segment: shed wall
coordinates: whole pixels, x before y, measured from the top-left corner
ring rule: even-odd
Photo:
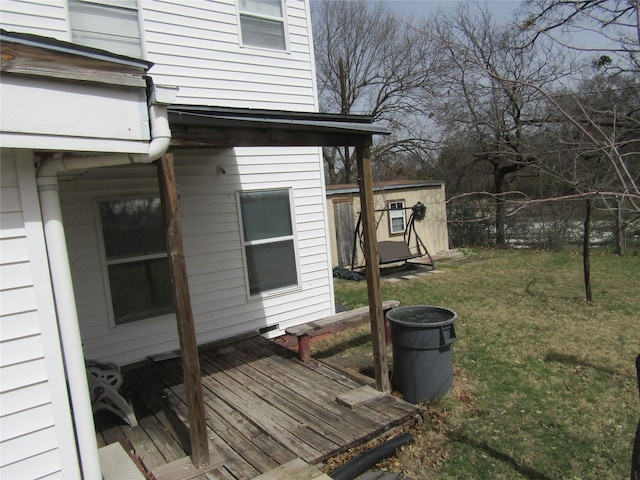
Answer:
[[[375,209],[385,209],[390,202],[404,201],[405,207],[410,207],[421,201],[426,207],[426,215],[424,220],[415,222],[415,229],[420,238],[425,244],[430,254],[440,253],[449,249],[444,185],[439,186],[376,191],[374,195]],[[327,207],[330,232],[332,265],[336,267],[339,263],[338,259],[336,221],[336,204],[350,202],[353,206],[353,225],[356,225],[359,212],[361,211],[359,193],[332,194],[329,192],[327,196]],[[389,224],[389,217],[388,212],[376,212],[375,216],[377,225],[377,240],[382,241],[386,240],[403,241],[402,234],[391,234]],[[356,245],[356,265],[363,265],[364,259],[360,247]],[[405,211],[406,222],[408,221],[412,211]]]

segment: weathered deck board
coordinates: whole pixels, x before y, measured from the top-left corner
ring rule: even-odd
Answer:
[[[247,356],[236,350],[229,352],[222,348],[219,353],[222,358],[244,374],[255,381],[255,386],[253,382],[248,386],[265,400],[278,405],[287,412],[291,412],[304,423],[311,425],[314,430],[326,437],[334,439],[342,445],[349,444],[357,438],[348,433],[348,429],[339,427],[342,418],[321,405],[317,404],[297,393],[291,384],[282,385],[280,376],[275,374],[267,367],[256,361],[246,362]]]
[[[317,404],[305,398],[290,386],[280,383],[282,377],[263,366],[258,362],[244,363],[242,354],[235,357],[221,353],[224,359],[229,362],[233,362],[234,366],[245,375],[247,380],[251,379],[255,380],[248,385],[258,395],[265,400],[279,405],[286,412],[290,412],[301,421],[321,428],[318,432],[329,438],[333,437],[340,442],[351,441],[353,437],[347,436],[337,428],[329,424],[317,425],[318,421],[327,421],[328,410]],[[333,420],[338,421],[340,417],[334,416]]]
[[[180,437],[173,425],[178,425],[179,420],[171,410],[163,404],[158,393],[154,393],[153,388],[159,389],[161,385],[156,382],[148,385],[149,378],[146,374],[151,373],[143,370],[131,372],[131,382],[135,381],[137,387],[134,392],[133,404],[141,427],[153,440],[154,444],[164,459],[164,463],[169,463],[184,457],[184,450],[176,440]],[[150,468],[155,468],[162,463],[151,460],[151,465],[146,465]],[[137,452],[140,456],[144,457],[144,452]]]
[[[279,410],[274,406],[263,401],[258,396],[254,395],[244,386],[234,380],[228,371],[215,369],[211,371],[207,379],[211,383],[211,387],[230,404],[247,417],[251,417],[253,422],[263,430],[285,445],[296,446],[295,450],[300,452],[302,458],[308,461],[318,461],[324,450],[335,446],[334,443],[309,429],[295,418]],[[211,366],[211,362],[205,361]]]
[[[361,385],[355,383],[349,387],[344,387],[319,376],[309,376],[309,370],[306,366],[295,361],[285,364],[270,356],[266,356],[259,362],[253,362],[252,366],[270,371],[272,376],[279,378],[281,383],[292,392],[296,392],[298,396],[322,408],[324,412],[321,417],[328,421],[334,426],[341,429],[354,438],[360,438],[362,430],[376,430],[380,425],[375,415],[362,415],[362,411],[355,414],[346,415],[345,408],[335,401],[336,394],[349,391],[351,387],[356,388]],[[268,352],[261,351],[265,356]]]
[[[186,419],[186,404],[177,397],[172,389],[179,385],[178,381],[172,376],[162,376],[170,363],[174,363],[174,368],[179,368],[177,362],[169,361],[159,363],[141,371],[148,383],[141,388],[147,386],[151,392],[158,392],[155,396],[160,396],[164,404],[162,410],[169,414],[164,417],[169,421],[163,425],[172,432],[172,436],[178,441],[178,445],[186,452],[189,445],[185,424],[183,423]],[[220,432],[210,432],[209,438],[211,451],[215,451],[224,457],[226,466],[233,472],[237,472],[238,478],[247,478],[260,473],[220,436],[225,430],[220,428]],[[176,425],[175,413],[182,420]]]
[[[229,445],[233,445],[235,450],[249,463],[259,471],[273,468],[282,462],[286,462],[292,459],[293,455],[290,451],[285,449],[279,444],[273,440],[264,436],[255,426],[247,422],[234,410],[221,400],[212,391],[207,388],[210,379],[203,376],[205,404],[209,427],[215,432]],[[180,370],[177,363],[161,365],[163,376],[177,381]],[[236,421],[227,421],[217,411],[227,414]]]
[[[334,455],[383,433],[392,427],[412,417],[418,408],[391,397],[378,399],[352,409],[339,404],[335,397],[360,387],[365,383],[317,362],[307,365],[297,361],[294,354],[258,336],[204,349],[200,354],[208,438],[211,451],[223,457],[225,462],[223,467],[199,476],[200,480],[249,480],[299,458],[310,464],[321,462]],[[169,359],[125,373],[126,388],[130,391],[139,426],[132,429],[112,417],[109,422],[99,421],[99,441],[103,445],[126,439],[131,443],[147,468],[156,468],[188,455],[189,446],[187,406],[179,359]]]
[[[343,406],[339,406],[335,400],[336,395],[359,388],[361,384],[341,373],[320,364],[316,365],[314,370],[322,375],[310,377],[308,367],[300,362],[294,361],[285,364],[275,361],[274,355],[264,359],[274,369],[278,370],[279,374],[288,377],[288,384],[295,383],[300,386],[300,393],[308,398],[320,400],[326,408],[337,408],[341,415],[346,417]],[[348,416],[356,421],[357,431],[360,432],[360,422],[371,422],[378,427],[387,425],[397,417],[398,413],[387,402],[381,401],[373,404],[360,407],[354,416]],[[257,351],[267,356],[272,350],[261,341],[252,346]],[[408,410],[412,412],[416,410],[415,406],[409,406]],[[393,397],[390,401],[394,403],[395,399]],[[375,428],[372,424],[369,428]]]

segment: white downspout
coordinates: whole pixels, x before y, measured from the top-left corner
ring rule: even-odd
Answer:
[[[149,108],[151,135],[148,154],[112,154],[82,157],[54,157],[44,160],[40,165],[37,172],[37,182],[47,250],[65,366],[83,478],[87,480],[102,479],[93,415],[74,293],[69,259],[59,198],[57,174],[64,171],[136,163],[149,163],[161,157],[169,147],[171,137],[165,104],[152,104]]]

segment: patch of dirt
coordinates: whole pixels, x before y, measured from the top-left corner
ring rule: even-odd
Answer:
[[[415,441],[401,447],[395,455],[380,462],[374,469],[386,471],[416,479],[421,479],[433,477],[450,456],[452,449],[450,434],[454,429],[451,419],[462,415],[462,411],[474,411],[474,397],[470,383],[459,369],[454,368],[453,374],[454,378],[452,392],[436,403],[420,405],[420,412],[412,421],[388,431],[384,435],[329,459],[323,469],[328,474],[367,451],[388,440],[404,433],[410,433]],[[368,339],[367,324],[357,327],[337,328],[329,329],[310,339],[312,343],[313,358],[354,373],[374,378],[373,360],[369,345],[362,346]],[[292,350],[297,351],[297,339],[284,336],[275,341]],[[395,396],[402,397],[398,392],[392,392]],[[322,346],[319,352],[317,346]]]
[[[353,448],[328,460],[323,469],[325,473],[329,474],[365,452],[383,443],[404,433],[409,433],[413,437],[413,441],[401,447],[394,456],[388,457],[376,465],[375,469],[389,472],[415,479],[423,479],[436,475],[438,470],[448,459],[451,453],[452,447],[449,435],[453,428],[449,421],[456,407],[449,406],[452,402],[464,409],[474,410],[474,399],[468,383],[464,379],[460,381],[454,380],[452,394],[439,402],[420,406],[420,412],[412,421],[388,431],[384,435],[359,446]],[[400,396],[399,392],[394,392],[395,396]]]

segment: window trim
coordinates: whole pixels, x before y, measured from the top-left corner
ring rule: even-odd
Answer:
[[[139,255],[130,257],[118,258],[108,260],[106,250],[100,207],[100,202],[110,202],[117,201],[155,198],[160,199],[158,192],[151,192],[147,194],[129,195],[118,195],[94,198],[94,209],[100,258],[105,299],[109,321],[109,326],[110,330],[120,330],[130,328],[137,328],[142,326],[151,324],[156,325],[161,321],[165,321],[175,319],[175,305],[174,311],[142,318],[128,322],[116,324],[109,274],[109,266],[114,265],[137,262],[144,260],[151,260],[161,258],[168,258],[168,250],[164,253],[154,253],[147,255]]]
[[[302,285],[301,279],[300,256],[299,251],[294,202],[293,188],[289,187],[284,187],[280,188],[264,188],[240,190],[236,190],[236,197],[241,248],[245,283],[245,287],[247,300],[257,300],[276,296],[289,293],[300,290]],[[245,241],[244,234],[244,227],[241,203],[241,195],[245,193],[268,192],[276,192],[288,190],[291,225],[291,235],[273,237],[251,241]],[[292,240],[294,252],[294,258],[296,269],[296,284],[259,292],[255,294],[251,293],[246,247],[254,245],[265,245],[280,242],[287,241]]]
[[[290,53],[290,46],[288,26],[287,4],[286,0],[281,0],[282,17],[276,17],[241,9],[240,1],[236,1],[237,9],[237,19],[239,43],[241,48],[247,48],[271,52]],[[246,17],[260,20],[264,20],[283,23],[284,49],[277,49],[268,47],[246,44],[243,37],[241,17]]]
[[[406,231],[407,227],[406,208],[405,209],[406,202],[403,200],[393,200],[388,202],[387,201],[389,236],[396,236],[403,235]],[[400,216],[403,220],[403,229],[400,231],[394,231],[392,219],[395,218],[400,218]],[[392,216],[392,211],[400,211],[401,215]],[[397,204],[401,204],[402,205],[401,209],[397,208],[392,208],[392,206]]]

